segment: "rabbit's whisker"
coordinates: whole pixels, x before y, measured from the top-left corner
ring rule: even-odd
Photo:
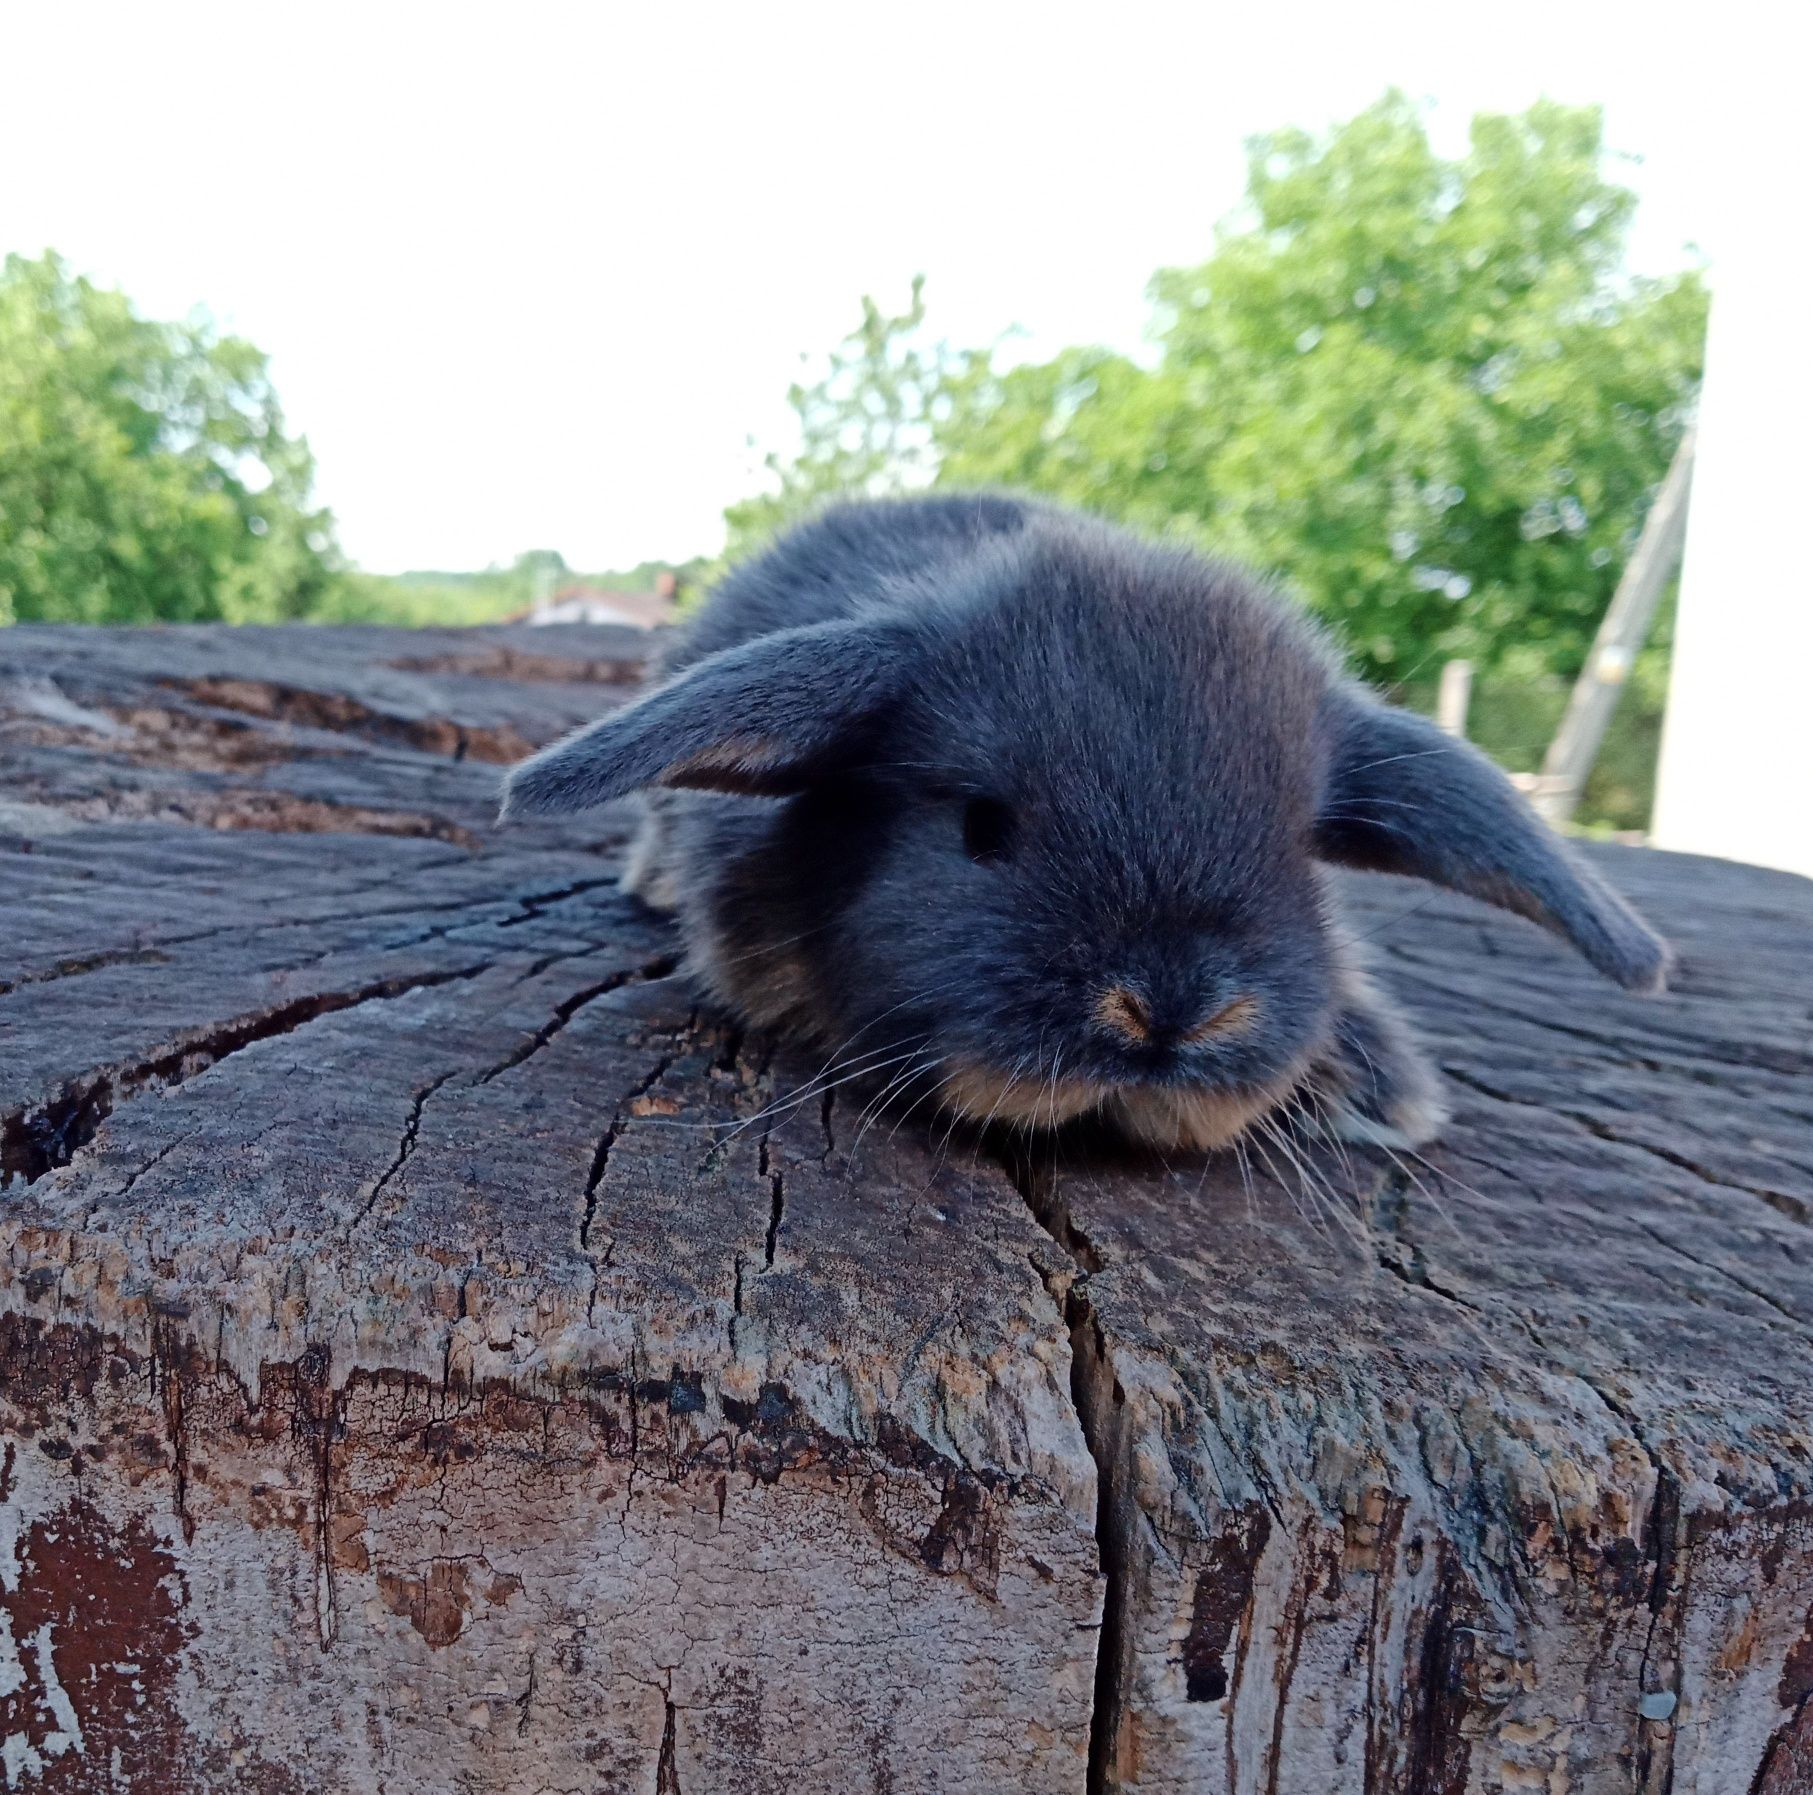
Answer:
[[[803,1086],[774,1101],[733,1126],[715,1145],[725,1145],[757,1123],[780,1116],[790,1115],[814,1097],[913,1057],[923,1049],[913,1048],[892,1058],[877,1058],[891,1051],[886,1046],[855,1057],[854,1070],[844,1070],[854,1062],[845,1060],[829,1070],[844,1074],[836,1078],[820,1073]],[[896,1041],[892,1046],[899,1047],[904,1043]]]

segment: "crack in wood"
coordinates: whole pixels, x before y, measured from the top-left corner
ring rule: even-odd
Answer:
[[[767,1179],[770,1185],[770,1208],[764,1242],[764,1271],[772,1270],[775,1262],[778,1237],[784,1215],[784,1174],[780,1168],[771,1165],[771,1143],[769,1134],[764,1132],[759,1145],[758,1160],[758,1176]]]
[[[547,892],[530,894],[519,899],[520,913],[499,923],[498,928],[513,928],[533,921],[550,909],[575,896],[606,886],[615,887],[619,881],[614,876],[578,880]]]
[[[583,1193],[581,1217],[578,1232],[578,1247],[591,1263],[592,1277],[587,1303],[587,1325],[595,1323],[597,1302],[602,1274],[608,1267],[611,1255],[609,1249],[602,1257],[593,1250],[592,1235],[600,1197],[614,1147],[630,1120],[629,1109],[636,1099],[647,1094],[665,1076],[679,1056],[676,1050],[661,1056],[642,1079],[633,1084],[619,1099],[610,1121],[597,1143]]]
[[[1618,1063],[1653,1073],[1683,1076],[1700,1083],[1709,1082],[1691,1067],[1674,1058],[1632,1054],[1630,1039],[1560,1021],[1553,1013],[1538,1013],[1510,1004],[1469,987],[1464,994],[1465,1005],[1523,1023],[1543,1034],[1559,1034],[1614,1054]],[[1748,1070],[1798,1077],[1813,1069],[1813,1055],[1780,1053],[1756,1043],[1716,1039],[1703,1035],[1689,1037],[1669,1035],[1655,1022],[1642,1035],[1649,1047],[1670,1046],[1704,1057],[1713,1049],[1727,1056],[1713,1061],[1727,1071]],[[1407,984],[1418,985],[1446,1000],[1453,1000],[1453,986],[1441,982],[1427,962],[1392,943],[1387,950],[1400,964],[1397,971]]]
[[[1132,1502],[1125,1484],[1130,1473],[1124,1413],[1106,1339],[1087,1296],[1087,1278],[1105,1268],[1103,1256],[1070,1214],[1055,1168],[1035,1167],[1025,1141],[984,1143],[1038,1226],[1060,1250],[1072,1269],[1068,1277],[1036,1265],[1070,1341],[1070,1406],[1096,1471],[1097,1501],[1094,1534],[1103,1591],[1092,1696],[1085,1795],[1109,1795],[1117,1785],[1116,1758],[1125,1700],[1126,1679],[1134,1648],[1129,1615],[1128,1582],[1131,1572]]]
[[[142,1060],[101,1068],[67,1083],[51,1102],[13,1110],[0,1119],[0,1188],[18,1176],[27,1186],[57,1168],[68,1165],[118,1105],[148,1089],[169,1090],[255,1043],[293,1032],[325,1016],[371,1002],[392,1000],[410,993],[478,975],[487,968],[483,965],[385,978],[345,992],[316,993],[203,1030],[187,1033]]]
[[[158,948],[141,947],[102,952],[63,960],[48,968],[25,972],[10,980],[0,980],[0,996],[7,995],[25,986],[79,976],[116,966],[146,964],[167,964],[172,956]]]
[[[1639,1223],[1643,1232],[1665,1251],[1700,1270],[1719,1277],[1766,1306],[1785,1319],[1803,1336],[1813,1338],[1813,1326],[1761,1286],[1726,1267],[1700,1257],[1681,1247],[1652,1225]]]
[[[655,1795],[682,1795],[677,1769],[676,1725],[676,1709],[670,1692],[664,1695],[664,1722],[657,1763]]]
[[[484,1085],[520,1065],[547,1046],[583,1008],[600,997],[632,985],[668,977],[678,963],[675,955],[668,953],[659,955],[636,967],[621,970],[571,995],[557,1006],[550,1021],[510,1054],[481,1074],[476,1083]]]
[[[355,1213],[339,1232],[338,1239],[348,1240],[372,1213],[381,1195],[411,1158],[417,1146],[423,1113],[429,1099],[449,1082],[456,1074],[449,1070],[414,1092],[397,1152],[383,1173],[374,1182],[370,1191]]]
[[[144,952],[168,957],[167,949],[203,942],[306,928],[327,928],[336,924],[377,922],[392,916],[418,916],[502,907],[530,908],[544,898],[551,903],[576,889],[570,881],[547,892],[515,893],[505,887],[455,899],[428,900],[421,898],[371,909],[331,910],[319,913],[226,924],[181,934],[159,935],[141,926],[137,931]],[[372,892],[395,893],[400,877],[394,870],[381,879],[357,885],[327,888],[309,894],[310,901],[339,901]],[[424,877],[475,864],[469,855],[463,854],[446,858],[420,861],[406,869],[405,878]],[[451,923],[446,929],[430,931],[389,944],[395,948],[408,947],[463,926]],[[107,964],[130,964],[131,954],[96,956]],[[614,878],[579,882],[581,886],[615,883]],[[17,979],[13,988],[54,974]],[[489,871],[491,862],[481,862]]]
[[[1443,1069],[1449,1078],[1492,1100],[1567,1118],[1601,1141],[1649,1156],[1691,1175],[1699,1182],[1720,1189],[1732,1190],[1755,1199],[1797,1222],[1813,1225],[1813,1209],[1792,1194],[1719,1176],[1687,1155],[1623,1134],[1596,1114],[1551,1102],[1522,1097],[1496,1087],[1477,1073],[1447,1065]]]
[[[1374,1238],[1374,1256],[1378,1266],[1410,1288],[1426,1291],[1480,1317],[1488,1313],[1481,1305],[1438,1280],[1430,1270],[1424,1246],[1406,1232],[1412,1179],[1407,1167],[1400,1163],[1384,1175],[1367,1209],[1368,1216],[1376,1214],[1385,1222],[1390,1238],[1403,1252],[1394,1254]]]
[[[175,1151],[195,1138],[195,1131],[189,1131],[168,1142],[160,1148],[142,1165],[134,1168],[115,1194],[115,1200],[123,1200],[129,1195],[141,1179]],[[90,1215],[92,1225],[93,1210]]]

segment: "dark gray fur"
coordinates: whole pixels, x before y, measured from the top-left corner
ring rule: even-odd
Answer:
[[[1623,901],[1543,826],[1487,758],[1351,683],[1306,621],[1240,573],[1090,519],[1006,496],[843,505],[800,527],[723,581],[668,655],[662,683],[634,704],[540,753],[509,775],[506,814],[566,813],[651,787],[650,814],[627,884],[678,911],[695,977],[747,1020],[790,1027],[848,1056],[906,1054],[903,1090],[980,1113],[994,1088],[1002,1115],[1030,1123],[1095,1109],[1161,1144],[1212,1146],[1272,1106],[1312,1100],[1348,1135],[1417,1144],[1440,1126],[1436,1081],[1398,1014],[1371,984],[1339,921],[1326,861],[1427,878],[1521,913],[1568,939],[1603,973],[1633,990],[1660,988],[1668,952]],[[1103,992],[1133,992],[1146,1025],[1137,1039],[1101,1020]],[[1237,998],[1251,998],[1254,1020],[1193,1041],[1191,1031]]]

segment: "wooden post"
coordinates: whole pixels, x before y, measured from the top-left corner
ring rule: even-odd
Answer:
[[[1471,662],[1455,658],[1444,663],[1439,685],[1435,720],[1444,731],[1457,738],[1465,739],[1473,671]]]
[[[609,1791],[702,1795],[1481,1795],[1510,1790],[1805,1793],[1813,1760],[1813,1168],[1806,1148],[1813,885],[1727,863],[1596,847],[1592,860],[1674,936],[1689,972],[1679,997],[1624,997],[1526,923],[1389,880],[1345,879],[1359,935],[1445,1069],[1455,1119],[1426,1156],[1268,1139],[1238,1160],[1142,1160],[1083,1141],[982,1143],[920,1113],[864,1129],[865,1091],[775,1107],[823,1062],[722,1027],[679,975],[668,927],[617,892],[630,815],[492,829],[499,766],[628,696],[646,636],[562,626],[420,633],[334,629],[0,630],[0,1744],[10,1789],[191,1795]]]
[[[1684,435],[1598,631],[1545,760],[1534,800],[1537,810],[1553,823],[1566,823],[1573,814],[1637,654],[1645,640],[1664,587],[1681,560],[1690,497],[1695,435],[1691,427]]]

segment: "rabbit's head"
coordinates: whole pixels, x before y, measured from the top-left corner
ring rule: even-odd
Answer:
[[[1291,1091],[1334,1029],[1344,963],[1323,869],[1330,860],[1421,876],[1516,910],[1567,937],[1604,973],[1632,988],[1659,984],[1666,950],[1625,905],[1547,831],[1484,756],[1352,686],[1297,614],[1230,570],[1075,519],[1044,517],[935,575],[935,585],[846,619],[779,631],[705,657],[639,701],[513,770],[505,799],[508,814],[577,810],[644,786],[685,788],[770,800],[756,829],[746,801],[701,807],[695,842],[710,868],[680,866],[684,908],[708,979],[759,1021],[783,1008],[825,1042],[970,1116],[1042,1124],[1101,1109],[1150,1139],[1204,1147],[1226,1141]]]

